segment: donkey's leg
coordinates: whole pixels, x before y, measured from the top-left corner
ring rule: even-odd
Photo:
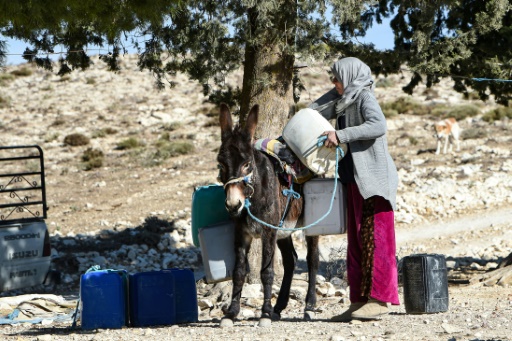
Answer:
[[[228,327],[233,325],[233,321],[237,316],[240,310],[240,302],[242,290],[246,275],[248,271],[248,260],[247,258],[252,240],[250,236],[244,234],[239,229],[235,229],[235,264],[232,281],[233,285],[232,292],[231,303],[228,309],[224,311],[225,316],[221,319],[221,327]]]
[[[271,303],[273,279],[274,279],[273,261],[277,236],[277,232],[273,229],[265,228],[263,230],[261,243],[262,245],[262,259],[260,275],[263,287],[264,301],[262,308],[262,312],[259,324],[259,326],[264,327],[269,326],[270,324],[272,313],[272,307]]]
[[[314,315],[316,304],[316,277],[318,272],[319,262],[319,250],[318,246],[319,236],[306,236],[307,246],[307,253],[308,279],[308,289],[306,297],[306,305],[304,314],[304,318],[308,320]]]
[[[294,247],[291,235],[286,238],[281,239],[276,242],[280,250],[281,251],[284,269],[284,273],[282,282],[279,294],[277,300],[276,304],[273,310],[273,319],[279,320],[281,311],[285,309],[289,301],[290,289],[292,281],[293,275],[298,257]]]

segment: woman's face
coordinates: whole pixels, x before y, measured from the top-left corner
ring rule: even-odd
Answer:
[[[331,79],[331,80],[335,87],[338,94],[342,95],[344,93],[344,89],[343,84],[338,81],[336,77],[333,76]]]

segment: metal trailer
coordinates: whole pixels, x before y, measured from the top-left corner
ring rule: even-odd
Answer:
[[[46,223],[47,213],[44,162],[43,152],[40,146],[34,145],[27,146],[0,146],[0,292],[28,287],[44,283],[50,271],[51,255],[51,248],[49,235]]]

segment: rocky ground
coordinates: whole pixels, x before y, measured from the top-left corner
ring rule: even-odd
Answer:
[[[216,122],[217,109],[204,101],[200,86],[179,75],[176,88],[159,92],[154,89],[152,76],[137,70],[134,56],[125,56],[122,72],[110,74],[99,61],[91,70],[60,77],[29,65],[9,66],[0,75],[0,145],[39,145],[44,149],[48,207],[48,223],[53,249],[52,267],[61,273],[61,283],[2,293],[3,298],[35,293],[77,296],[80,275],[93,265],[124,269],[132,273],[172,267],[192,267],[196,273],[200,314],[199,323],[178,326],[89,331],[73,330],[66,323],[6,325],[0,326],[2,340],[141,340],[158,339],[215,340],[228,337],[241,340],[294,340],[307,338],[311,340],[504,340],[509,339],[512,292],[510,278],[492,277],[501,261],[511,252],[512,184],[510,149],[512,125],[502,120],[491,124],[482,120],[480,115],[459,122],[466,133],[459,153],[434,155],[436,143],[432,135],[433,117],[404,113],[388,119],[388,143],[400,175],[396,233],[399,258],[416,253],[440,253],[446,256],[449,273],[450,308],[447,313],[406,315],[404,304],[391,308],[392,313],[380,321],[344,324],[328,322],[331,316],[341,313],[348,305],[347,288],[343,279],[344,235],[322,237],[321,275],[318,279],[319,310],[312,322],[301,321],[305,283],[303,238],[297,234],[296,245],[301,261],[297,269],[291,301],[280,322],[275,322],[268,328],[256,327],[262,295],[258,284],[245,287],[242,313],[234,328],[226,330],[217,327],[222,307],[229,302],[230,283],[208,284],[202,280],[201,251],[193,245],[190,225],[191,197],[195,187],[215,183],[217,172],[215,157],[220,141],[220,132]],[[443,81],[432,93],[420,85],[413,97],[424,105],[445,104],[453,107],[466,102]],[[306,104],[330,87],[327,76],[322,67],[310,67],[301,71],[307,90],[300,101]],[[399,89],[408,81],[402,74],[388,77],[388,86],[377,87],[376,94],[382,104],[407,96]],[[102,166],[88,170],[83,157],[88,149],[100,151],[104,154]],[[187,154],[169,154],[169,149],[162,150],[172,141],[195,147]],[[77,146],[70,145],[66,137],[77,133],[88,137],[89,143]],[[492,103],[472,102],[484,113],[496,106]],[[241,74],[237,73],[228,80],[233,84],[241,84]]]

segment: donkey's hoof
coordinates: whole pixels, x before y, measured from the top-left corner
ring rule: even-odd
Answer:
[[[266,328],[271,327],[272,321],[270,318],[260,318],[258,325],[258,327]]]
[[[233,327],[234,323],[232,319],[228,318],[222,318],[219,325],[222,328],[229,328]]]
[[[305,311],[304,314],[304,320],[307,321],[311,321],[315,318],[316,314],[314,311]]]
[[[272,321],[279,321],[281,320],[281,316],[280,313],[273,312],[271,317]]]

